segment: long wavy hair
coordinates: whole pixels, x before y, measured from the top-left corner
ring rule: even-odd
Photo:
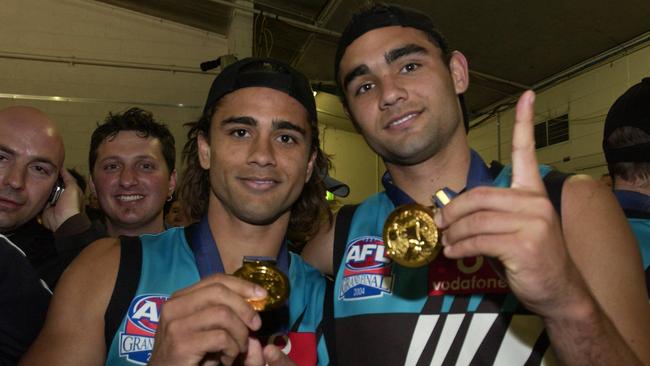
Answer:
[[[317,121],[310,121],[311,139],[310,154],[315,152],[316,156],[311,177],[305,185],[298,199],[292,206],[288,230],[290,240],[292,237],[301,238],[310,237],[318,231],[321,223],[332,224],[332,214],[326,199],[326,190],[323,179],[323,173],[327,172],[331,165],[330,159],[320,148],[319,132]],[[198,136],[202,135],[210,142],[210,129],[212,117],[222,101],[218,101],[214,106],[205,111],[198,121],[184,124],[189,128],[187,135],[187,141],[182,152],[182,160],[184,167],[184,173],[181,179],[179,195],[186,206],[188,213],[193,220],[199,220],[207,211],[211,188],[210,183],[209,171],[201,167],[198,155]],[[324,215],[327,220],[321,220]]]

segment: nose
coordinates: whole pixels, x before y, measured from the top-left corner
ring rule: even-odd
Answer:
[[[401,101],[405,100],[407,98],[408,94],[405,88],[396,80],[390,75],[385,75],[381,81],[381,90],[380,109],[384,110],[389,108]]]
[[[276,162],[275,158],[275,154],[273,144],[271,137],[259,136],[253,140],[249,151],[248,162],[250,164],[254,164],[260,166],[275,166]]]
[[[127,188],[128,188],[137,184],[137,176],[133,169],[127,166],[128,167],[124,167],[120,173],[119,179],[120,186]]]
[[[8,186],[15,190],[20,190],[24,188],[25,184],[25,175],[28,167],[18,165],[13,163],[5,172],[3,176],[2,181],[3,185]]]

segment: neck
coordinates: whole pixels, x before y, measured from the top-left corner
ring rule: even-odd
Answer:
[[[134,227],[129,227],[114,223],[111,220],[107,219],[105,221],[107,232],[110,237],[116,238],[120,236],[138,236],[144,234],[156,234],[165,231],[165,227],[163,222],[162,213],[158,217],[147,224]]]
[[[212,196],[208,212],[208,220],[211,232],[217,246],[224,268],[225,273],[232,273],[242,265],[244,256],[264,256],[276,258],[283,243],[288,225],[290,212],[286,212],[272,223],[264,225],[257,225],[246,222],[237,217],[219,204],[212,204]]]
[[[417,202],[424,205],[431,205],[431,197],[438,190],[446,187],[457,192],[465,187],[471,159],[470,152],[464,132],[462,136],[454,139],[435,155],[420,163],[413,165],[401,165],[386,163],[387,169],[391,175],[394,184],[401,189]]]

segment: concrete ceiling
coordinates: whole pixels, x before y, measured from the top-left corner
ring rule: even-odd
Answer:
[[[631,40],[650,37],[650,0],[534,0],[523,2],[519,0],[492,0],[470,1],[444,0],[392,1],[421,10],[431,15],[438,27],[446,36],[452,48],[461,50],[469,60],[472,79],[471,85],[466,97],[471,115],[476,116],[522,91],[525,86],[540,86],[561,73]],[[319,88],[332,91],[333,77],[333,60],[338,37],[308,31],[275,19],[275,15],[288,18],[337,33],[341,32],[355,10],[366,1],[334,0],[261,0],[254,2],[255,9],[269,15],[265,19],[257,17],[256,36],[259,41],[272,36],[270,56],[288,61],[306,74]],[[233,10],[223,3],[227,0],[100,0],[107,3],[226,35]]]

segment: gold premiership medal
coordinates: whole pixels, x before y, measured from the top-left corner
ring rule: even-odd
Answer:
[[[438,229],[434,221],[434,213],[431,208],[415,203],[397,207],[386,219],[383,229],[383,240],[388,249],[387,254],[390,258],[402,266],[414,268],[423,266],[434,260],[441,248]],[[444,190],[438,190],[434,195],[443,206],[449,203],[450,199]]]
[[[438,242],[438,231],[433,218],[433,211],[427,207],[417,204],[408,204],[396,208],[388,217],[385,222],[383,230],[383,238],[384,242],[387,247],[387,255],[393,260],[402,266],[414,268],[424,266],[433,260],[441,248]]]
[[[277,308],[283,305],[288,298],[290,289],[289,279],[276,265],[275,260],[267,257],[244,257],[244,261],[243,266],[235,271],[233,275],[257,284],[261,286],[267,290],[268,296],[263,299],[246,299],[256,311],[263,311]]]

